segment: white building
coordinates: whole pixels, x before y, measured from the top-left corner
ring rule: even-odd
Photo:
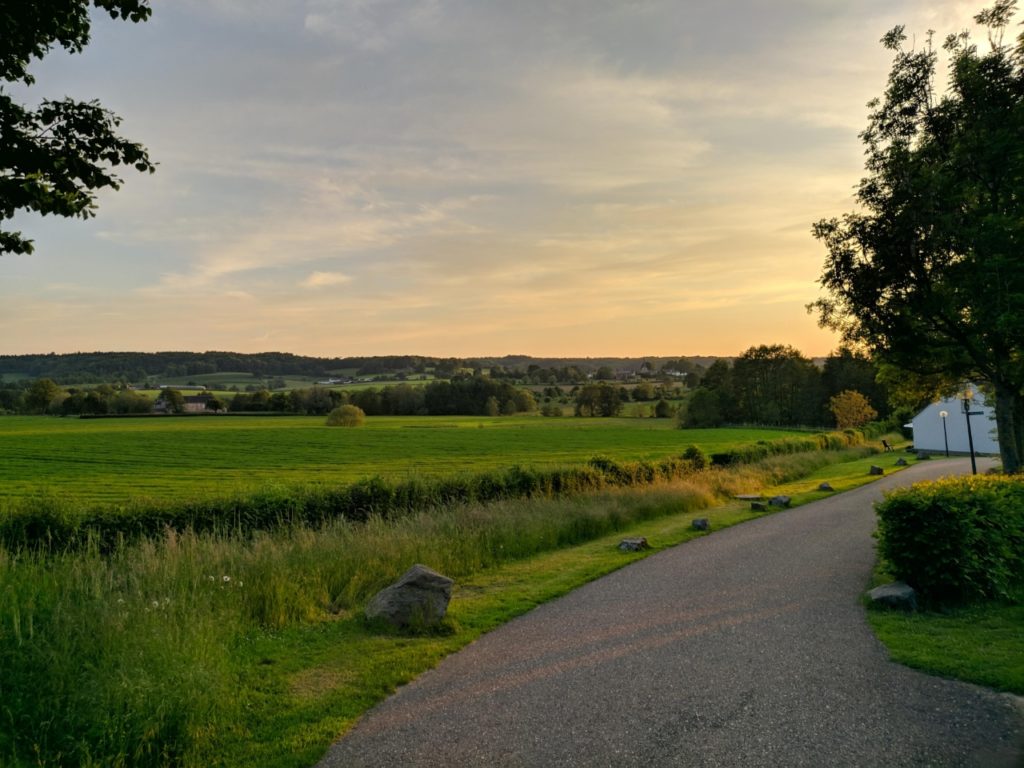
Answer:
[[[945,453],[948,437],[948,450],[952,453],[965,454],[969,452],[967,425],[962,399],[948,398],[925,407],[912,421],[914,450]],[[999,454],[994,408],[987,403],[984,395],[972,386],[975,394],[971,404],[971,412],[979,414],[971,416],[971,434],[976,454]],[[941,416],[942,411],[948,414],[944,420]],[[946,433],[944,438],[943,425],[945,420]]]

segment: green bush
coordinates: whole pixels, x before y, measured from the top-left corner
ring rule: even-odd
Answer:
[[[347,404],[338,407],[332,410],[328,415],[326,422],[327,426],[335,426],[354,427],[363,425],[365,422],[366,414],[362,409],[355,405]]]
[[[710,460],[702,449],[695,445],[691,445],[685,449],[682,455],[683,459],[691,464],[695,470],[702,470],[707,468],[710,464]]]
[[[892,574],[915,588],[924,603],[938,606],[991,598],[1010,598],[1012,590],[1024,580],[1024,481],[1015,477],[980,477],[951,478],[890,492],[877,508],[879,519],[879,550]]]

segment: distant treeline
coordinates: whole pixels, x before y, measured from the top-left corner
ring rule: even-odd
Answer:
[[[488,372],[495,378],[530,379],[529,383],[578,383],[600,369],[611,377],[627,372],[639,372],[646,362],[647,370],[673,370],[679,372],[695,372],[713,362],[715,358],[532,358],[525,356],[509,356],[497,358],[444,358],[412,355],[392,356],[319,358],[276,352],[250,354],[208,351],[204,352],[109,352],[21,355],[0,355],[0,376],[19,376],[29,379],[48,378],[62,384],[108,383],[116,382],[139,383],[155,378],[176,378],[224,373],[250,374],[255,378],[290,376],[326,378],[347,373],[359,376],[381,376],[430,372],[439,378],[448,378],[460,372]]]
[[[792,347],[780,345],[763,345],[750,348],[732,362],[721,360],[715,362],[704,372],[699,386],[694,389],[684,410],[679,416],[681,427],[714,427],[726,424],[754,424],[784,426],[816,426],[835,425],[839,419],[834,398],[854,392],[862,404],[851,425],[856,425],[877,419],[886,420],[892,416],[887,387],[878,381],[878,368],[871,359],[847,349],[842,349],[826,358],[820,367]]]
[[[284,411],[314,415],[326,414],[335,407],[346,404],[356,405],[369,416],[458,415],[508,415],[536,410],[536,402],[530,392],[486,376],[458,376],[449,381],[436,381],[423,386],[400,384],[350,391],[330,390],[318,387],[271,393],[265,390],[252,393],[238,393],[229,403],[228,410],[241,412]]]
[[[370,416],[457,415],[508,415],[534,411],[537,407],[533,394],[529,391],[483,375],[458,375],[449,381],[441,380],[417,387],[404,383],[346,391],[317,386],[272,392],[265,389],[252,392],[240,392],[225,400],[204,393],[205,408],[214,412],[288,413],[323,416],[340,405],[354,404]],[[39,414],[70,416],[138,415],[154,412],[154,403],[149,398],[126,388],[103,384],[92,387],[63,388],[50,379],[42,377],[22,386],[0,386],[0,413]],[[164,413],[182,413],[185,409],[185,398],[176,389],[163,389],[158,397]]]

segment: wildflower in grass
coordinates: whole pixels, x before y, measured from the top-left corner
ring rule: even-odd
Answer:
[[[225,575],[221,578],[224,583],[228,583],[231,581],[231,577],[229,575]]]

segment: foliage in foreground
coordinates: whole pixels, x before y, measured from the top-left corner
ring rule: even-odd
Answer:
[[[249,740],[239,729],[247,716],[240,708],[238,658],[273,631],[330,623],[350,614],[413,562],[424,562],[456,578],[623,529],[642,520],[707,507],[716,498],[792,480],[828,464],[872,452],[864,446],[847,451],[775,456],[759,464],[707,470],[638,495],[612,491],[595,496],[450,506],[391,518],[372,514],[364,524],[338,519],[318,528],[295,527],[249,536],[165,532],[161,538],[118,547],[106,554],[94,547],[48,554],[36,551],[0,552],[0,761],[21,765],[209,765],[224,739]]]
[[[1024,480],[1014,477],[979,476],[941,480],[891,492],[877,508],[879,519],[879,550],[892,574],[915,588],[926,604],[939,605],[995,598],[1007,598],[1024,580]]]
[[[1002,463],[1008,474],[1024,469],[1024,272],[1020,268],[1020,224],[1024,214],[1024,50],[1024,38],[1013,36],[1016,0],[997,0],[974,18],[988,32],[988,51],[972,42],[968,32],[954,31],[942,44],[949,57],[948,86],[936,74],[939,57],[928,32],[927,44],[907,47],[904,27],[895,27],[882,41],[895,57],[883,98],[872,101],[868,126],[861,135],[866,147],[866,172],[857,192],[858,211],[818,222],[812,230],[828,251],[820,282],[827,294],[812,305],[823,324],[843,333],[844,340],[868,347],[880,362],[891,363],[915,373],[985,383],[993,388]]]
[[[121,119],[95,101],[81,102],[68,98],[57,101],[45,100],[33,110],[16,102],[5,88],[0,88],[0,221],[3,226],[20,209],[61,216],[88,218],[94,215],[96,190],[120,187],[120,180],[112,170],[120,166],[151,172],[155,169],[142,145],[124,139],[115,132]],[[71,53],[81,52],[90,39],[92,5],[113,17],[140,23],[152,14],[146,0],[65,0],[59,3],[3,3],[3,34],[0,38],[0,82],[17,84],[15,94],[36,81],[28,66],[58,45]],[[19,232],[0,229],[0,253],[32,253],[34,244]]]

